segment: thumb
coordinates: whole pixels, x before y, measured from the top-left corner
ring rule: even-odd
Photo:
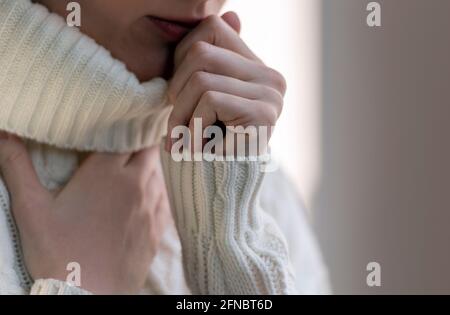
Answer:
[[[222,15],[222,19],[230,26],[239,34],[240,34],[241,30],[241,22],[239,17],[236,12],[230,11]]]
[[[25,146],[21,140],[16,137],[0,131],[0,171],[14,203],[23,205],[32,204],[37,200],[33,200],[33,195],[39,198],[51,196],[50,194],[42,185],[39,180],[28,153]],[[19,206],[17,210],[28,207]]]

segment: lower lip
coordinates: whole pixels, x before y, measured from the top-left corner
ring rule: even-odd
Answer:
[[[186,27],[182,26],[178,24],[163,20],[151,17],[149,17],[149,20],[162,31],[162,32],[170,41],[177,42],[183,39],[185,35],[191,30]]]

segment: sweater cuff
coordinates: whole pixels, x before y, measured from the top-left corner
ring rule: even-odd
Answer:
[[[198,294],[286,294],[293,292],[291,275],[289,271],[289,255],[286,242],[273,219],[264,213],[259,205],[259,193],[265,172],[266,163],[258,160],[245,159],[241,161],[183,161],[177,162],[162,148],[161,157],[172,210],[181,241],[186,278],[193,293]]]
[[[258,200],[258,195],[264,176],[267,164],[262,158],[256,160],[249,158],[231,161],[214,160],[210,161],[175,161],[168,152],[161,148],[161,157],[170,199],[179,230],[189,229],[188,233],[193,232],[197,234],[210,234],[213,228],[222,229],[232,226],[236,232],[244,233],[248,227],[257,227],[258,223],[255,206]]]
[[[30,295],[91,295],[91,293],[80,288],[73,286],[68,283],[57,280],[51,279],[40,279],[42,280],[37,280],[34,284],[31,289]]]

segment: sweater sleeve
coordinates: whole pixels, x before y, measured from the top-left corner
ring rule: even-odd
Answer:
[[[262,169],[264,163],[256,161],[175,162],[166,151],[162,150],[162,162],[172,208],[182,246],[183,260],[187,281],[194,294],[234,295],[239,294],[247,295],[270,294],[295,294],[292,275],[289,265],[289,255],[286,242],[274,220],[261,209],[258,196],[264,173]]]
[[[36,281],[33,285],[31,289],[30,295],[91,295],[91,293],[80,288],[71,285],[65,282],[60,281],[52,279],[42,279]]]

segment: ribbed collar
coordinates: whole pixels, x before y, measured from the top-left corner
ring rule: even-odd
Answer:
[[[62,18],[55,14],[49,13],[46,8],[29,0],[0,0],[0,130],[4,130],[28,139],[62,148],[83,151],[125,152],[138,150],[144,147],[159,143],[166,129],[167,118],[170,111],[166,96],[166,82],[162,79],[156,79],[143,84],[106,50],[93,40],[76,29],[68,26]]]

